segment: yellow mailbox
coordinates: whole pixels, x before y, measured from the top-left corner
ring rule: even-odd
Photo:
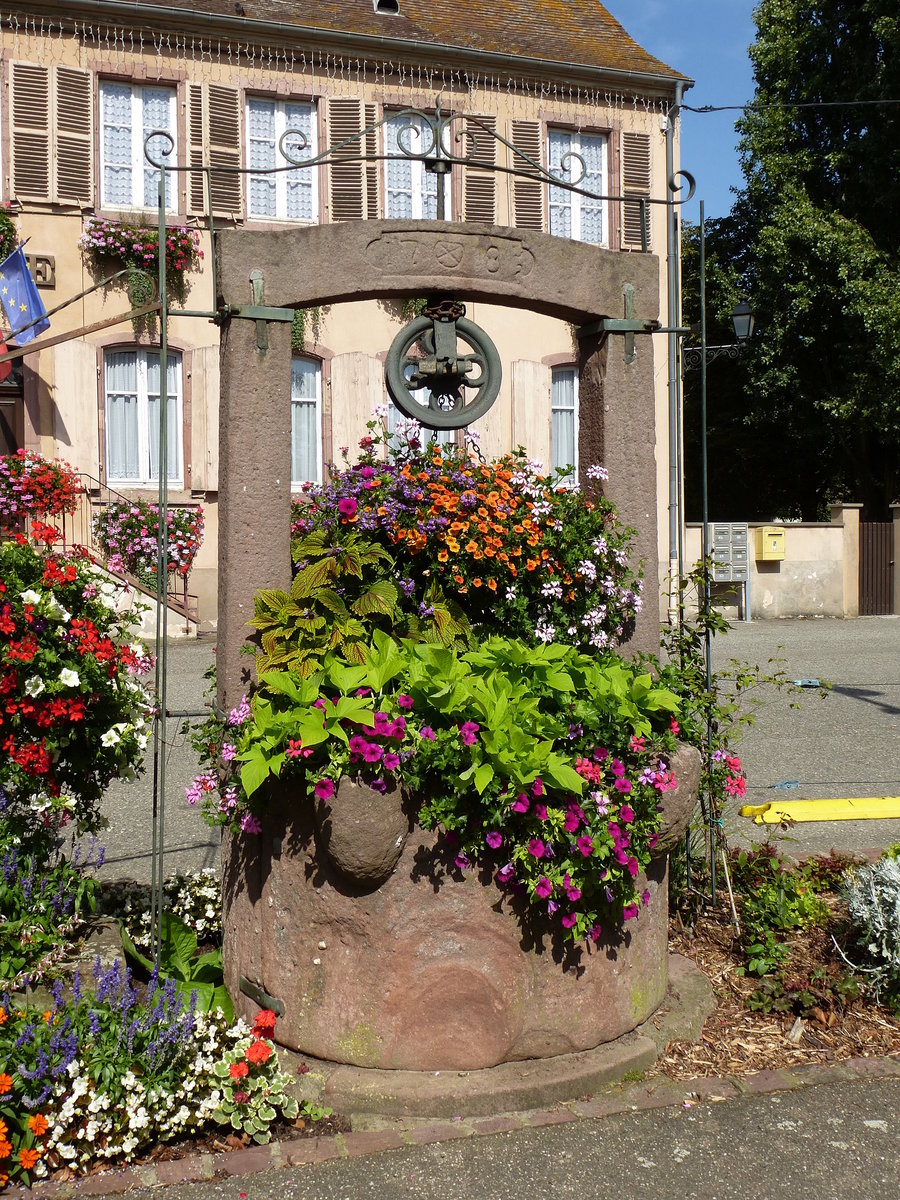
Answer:
[[[755,528],[755,556],[757,561],[774,561],[785,560],[785,528],[776,526],[764,526]]]

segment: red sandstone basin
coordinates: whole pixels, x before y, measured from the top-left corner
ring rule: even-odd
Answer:
[[[225,979],[238,1011],[250,1019],[259,1005],[241,992],[241,978],[285,1005],[277,1026],[277,1040],[295,1050],[322,1059],[369,1068],[433,1070],[487,1068],[507,1061],[544,1057],[597,1047],[632,1030],[660,1005],[666,988],[667,856],[652,860],[645,879],[651,902],[635,919],[595,945],[566,949],[543,932],[523,925],[509,898],[483,876],[468,871],[464,878],[436,848],[437,836],[411,825],[399,795],[380,796],[367,788],[342,787],[344,806],[327,807],[316,815],[310,804],[274,798],[258,836],[227,837],[224,846]],[[668,793],[666,845],[682,832],[696,794],[694,760],[675,767],[682,782],[679,793]],[[360,868],[358,852],[348,866],[334,829],[349,830],[344,842],[371,846],[375,867],[364,884],[350,881]],[[668,797],[679,796],[677,816]]]

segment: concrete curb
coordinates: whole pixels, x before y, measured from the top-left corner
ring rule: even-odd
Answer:
[[[197,1154],[173,1161],[109,1172],[68,1182],[38,1181],[32,1189],[12,1188],[6,1193],[10,1200],[66,1200],[77,1197],[119,1195],[139,1187],[155,1187],[252,1175],[270,1168],[312,1164],[342,1158],[352,1158],[413,1146],[669,1107],[732,1100],[747,1095],[762,1095],[808,1087],[879,1078],[900,1078],[900,1053],[882,1057],[854,1058],[832,1066],[811,1065],[761,1072],[743,1077],[702,1077],[678,1082],[659,1075],[639,1082],[618,1085],[591,1099],[575,1101],[548,1109],[438,1122],[414,1122],[409,1119],[363,1118],[361,1124],[381,1125],[327,1138],[317,1137],[248,1148],[218,1155]]]

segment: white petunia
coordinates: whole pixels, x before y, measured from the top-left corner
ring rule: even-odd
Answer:
[[[101,736],[101,745],[108,747],[113,746],[119,743],[121,739],[119,733],[112,727]]]
[[[20,597],[24,604],[29,604],[35,606],[41,602],[42,597],[40,593],[32,589],[21,592]]]
[[[68,668],[63,668],[60,673],[59,678],[60,682],[66,687],[77,687],[80,683],[80,678],[77,672]]]
[[[38,674],[27,678],[25,685],[25,693],[33,698],[39,696],[45,689],[45,684]]]

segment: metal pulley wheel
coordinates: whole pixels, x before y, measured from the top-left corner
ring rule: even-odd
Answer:
[[[495,345],[482,328],[458,314],[466,310],[456,301],[440,301],[426,309],[427,315],[417,318],[404,327],[393,341],[386,360],[385,375],[388,391],[395,405],[407,416],[434,430],[445,430],[465,427],[481,417],[490,409],[499,392],[502,375],[500,359]]]

